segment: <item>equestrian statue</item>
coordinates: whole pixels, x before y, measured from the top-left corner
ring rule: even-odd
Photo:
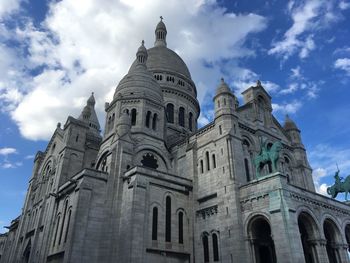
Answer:
[[[347,196],[350,190],[350,175],[345,178],[345,181],[343,177],[339,177],[339,168],[334,175],[335,180],[335,184],[330,187],[327,188],[327,192],[332,198],[336,198],[337,194],[340,193],[345,192],[345,200],[349,200],[347,198]]]
[[[271,163],[272,169],[272,173],[278,172],[277,171],[277,162],[279,158],[279,153],[282,148],[282,142],[278,141],[272,144],[273,145],[269,148],[268,148],[266,138],[264,141],[261,137],[260,140],[260,145],[261,147],[259,155],[254,158],[254,163],[256,170],[256,176],[258,180],[262,176],[260,173],[263,168],[266,164]]]

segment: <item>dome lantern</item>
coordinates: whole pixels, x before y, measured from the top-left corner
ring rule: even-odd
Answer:
[[[153,45],[158,46],[167,46],[166,39],[167,32],[166,27],[163,21],[163,18],[164,17],[160,16],[161,21],[157,24],[157,26],[155,30],[155,38],[156,36],[155,44]]]

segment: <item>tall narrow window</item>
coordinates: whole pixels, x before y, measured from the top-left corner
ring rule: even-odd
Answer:
[[[204,256],[204,262],[206,262],[204,263],[209,262],[209,250],[208,241],[208,237],[207,235],[203,235],[202,240],[203,244]]]
[[[56,222],[56,226],[54,238],[53,243],[53,248],[55,245],[57,236],[60,222],[60,215],[58,215],[57,218]]]
[[[132,126],[136,125],[136,112],[137,114],[136,109],[132,109],[131,112],[131,124]]]
[[[212,157],[213,164],[213,168],[216,168],[216,161],[215,154],[213,154]]]
[[[182,107],[179,108],[178,118],[178,122],[180,126],[184,127],[185,125],[185,109]]]
[[[188,126],[190,131],[193,131],[193,116],[192,112],[189,113]]]
[[[66,227],[65,235],[64,239],[64,243],[66,243],[69,230],[71,216],[72,210],[70,209],[68,213],[68,217]]]
[[[158,226],[158,208],[156,207],[153,208],[152,221],[152,240],[157,240]]]
[[[167,196],[166,199],[166,221],[165,228],[166,226],[165,233],[166,231],[165,241],[167,242],[171,242],[171,200],[170,196]]]
[[[210,163],[209,156],[209,152],[206,152],[206,159],[207,171],[211,170],[210,169]]]
[[[204,167],[203,160],[200,160],[200,167],[201,173],[204,173]]]
[[[182,244],[183,244],[183,212],[179,212],[178,216],[179,230],[178,228],[179,232],[179,238],[178,236],[179,240],[179,243]]]
[[[170,103],[168,105],[167,103],[166,109],[167,121],[170,123],[174,123],[174,105]]]
[[[217,235],[214,232],[212,235],[213,250],[213,254],[214,262],[220,261],[219,260],[219,256],[218,241]]]
[[[149,110],[146,115],[146,124],[145,122],[146,127],[148,127],[149,129],[150,123],[151,113]]]
[[[65,220],[67,212],[68,204],[68,200],[66,200],[63,212],[63,218],[61,226],[59,239],[58,243],[60,246],[62,237],[63,233],[63,229],[65,222]]]
[[[153,116],[152,125],[152,129],[155,130],[156,130],[157,120],[157,116],[156,112]]]
[[[248,183],[250,180],[249,165],[249,163],[247,159],[245,157],[244,162],[245,165],[246,179]]]

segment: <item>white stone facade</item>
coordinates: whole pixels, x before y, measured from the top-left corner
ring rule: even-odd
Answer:
[[[12,222],[8,233],[0,236],[0,262],[99,262],[222,262],[259,263],[270,262],[333,263],[350,262],[347,252],[350,239],[350,206],[315,193],[311,170],[298,128],[288,117],[282,127],[272,114],[271,98],[259,82],[243,92],[244,104],[240,106],[236,97],[222,79],[213,99],[216,119],[204,127],[197,129],[197,121],[200,112],[196,88],[186,65],[178,55],[166,46],[167,29],[161,20],[156,28],[155,46],[147,50],[142,44],[129,71],[116,88],[113,100],[105,105],[106,119],[103,137],[99,132],[100,127],[96,116],[94,95],[90,97],[79,118],[68,117],[65,126],[58,125],[45,151],[37,153],[27,195],[21,216]],[[276,171],[265,165],[257,178],[254,158],[260,154],[260,140],[266,141],[267,148],[277,141],[283,143]]]

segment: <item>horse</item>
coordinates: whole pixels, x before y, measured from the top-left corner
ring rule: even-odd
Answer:
[[[280,141],[278,141],[274,143],[273,144],[269,150],[262,150],[262,153],[254,158],[254,164],[256,168],[256,174],[257,178],[259,178],[261,169],[270,161],[271,161],[272,167],[272,172],[278,171],[277,170],[277,161],[279,157],[279,153],[282,148],[282,145]]]
[[[335,183],[335,184],[330,187],[327,188],[327,192],[332,198],[336,198],[337,194],[340,193],[345,192],[345,200],[349,200],[347,198],[347,196],[350,191],[350,175],[345,178],[344,182]]]

